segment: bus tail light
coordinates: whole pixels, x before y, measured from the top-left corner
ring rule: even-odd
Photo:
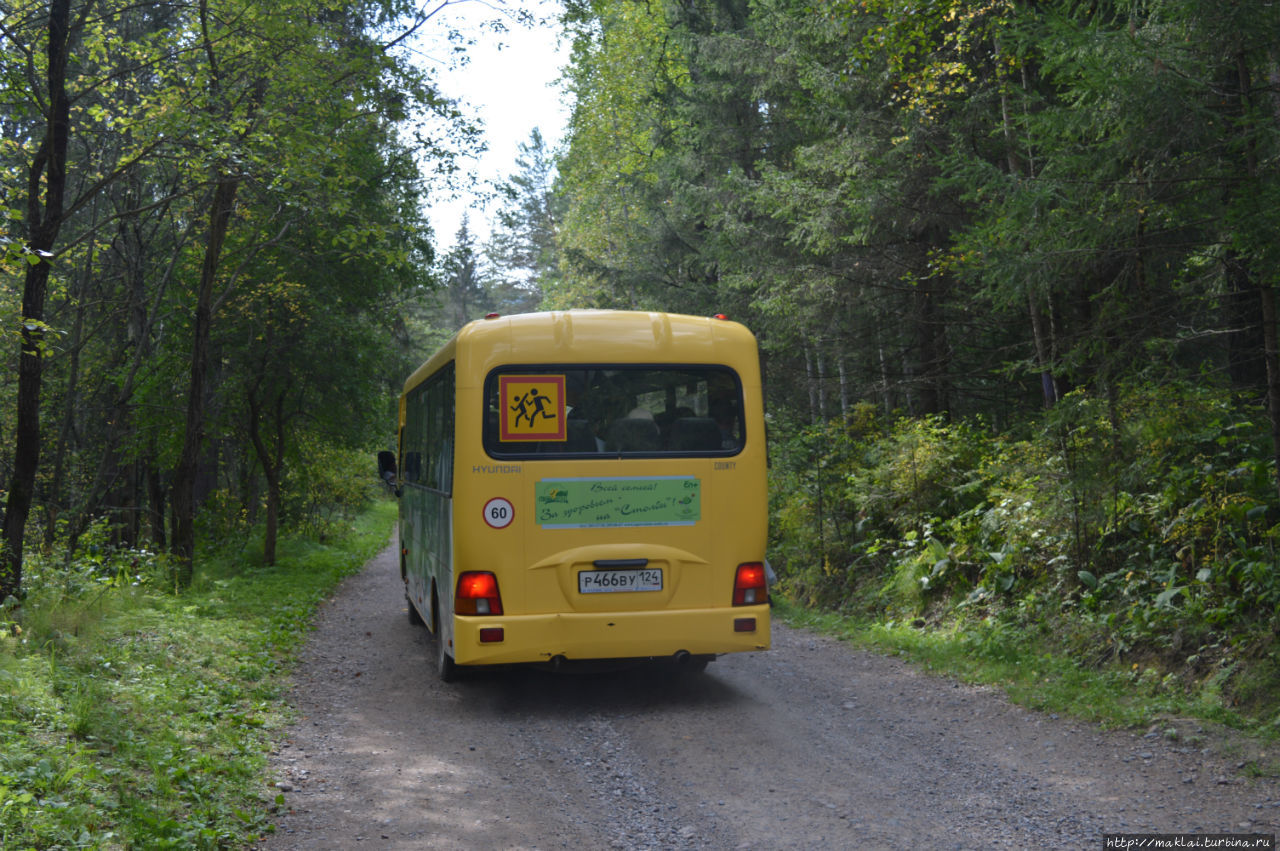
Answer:
[[[483,571],[467,571],[460,575],[457,583],[454,608],[455,614],[466,615],[502,615],[501,599],[495,575],[491,572]]]
[[[733,594],[733,606],[762,604],[768,602],[768,593],[765,569],[763,563],[745,563],[738,566],[735,578]]]

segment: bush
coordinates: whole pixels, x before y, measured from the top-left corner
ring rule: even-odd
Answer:
[[[354,451],[313,437],[299,441],[298,457],[291,466],[285,490],[283,514],[286,523],[300,535],[322,542],[335,535],[346,534],[355,516],[369,505],[382,486],[376,472],[375,453]]]
[[[1263,412],[1207,384],[1125,385],[1106,398],[1075,392],[1046,414],[1028,439],[995,434],[980,421],[953,423],[935,418],[879,421],[865,407],[846,419],[775,435],[771,489],[773,516],[771,555],[780,571],[781,591],[808,605],[869,613],[885,621],[905,617],[962,623],[997,623],[1043,634],[1045,623],[1060,624],[1059,649],[1096,661],[1137,654],[1194,679],[1227,670],[1280,625],[1280,580],[1275,472]]]
[[[80,557],[36,564],[27,576],[29,593],[20,608],[5,609],[0,645],[0,848],[248,848],[268,829],[268,810],[282,801],[263,796],[270,733],[286,722],[287,663],[305,638],[314,608],[386,543],[394,519],[395,507],[387,500],[362,517],[355,534],[326,546],[294,539],[285,544],[278,566],[264,569],[235,560],[199,563],[199,585],[176,595],[164,586],[164,565],[153,567],[162,587],[138,583],[132,556],[91,543]]]

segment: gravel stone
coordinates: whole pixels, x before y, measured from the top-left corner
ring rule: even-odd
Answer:
[[[381,849],[707,849],[713,851],[814,848],[1024,849],[1100,847],[1103,833],[1280,833],[1280,787],[1275,778],[1248,777],[1243,744],[1180,719],[1163,719],[1151,732],[1112,731],[1014,706],[1000,692],[921,673],[899,660],[854,650],[836,640],[775,624],[771,652],[722,657],[700,675],[649,666],[602,674],[553,674],[525,669],[480,672],[444,685],[433,674],[434,648],[425,629],[408,624],[394,547],[389,547],[323,605],[295,676],[291,698],[300,715],[272,757],[273,780],[263,798],[284,797],[264,849],[344,849],[356,843]]]

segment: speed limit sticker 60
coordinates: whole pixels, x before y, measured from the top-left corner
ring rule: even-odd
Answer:
[[[509,525],[514,517],[514,509],[512,503],[504,498],[492,498],[484,505],[483,512],[485,522],[492,528],[501,529]]]

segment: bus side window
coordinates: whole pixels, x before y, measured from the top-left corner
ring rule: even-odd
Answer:
[[[449,492],[451,488],[453,453],[454,407],[454,380],[453,367],[449,366],[430,382],[426,392],[427,407],[425,420],[427,428],[426,440],[427,460],[423,483],[428,487],[441,492]]]
[[[452,478],[454,459],[455,409],[454,378],[451,367],[445,390],[446,396],[444,401],[445,407],[444,423],[439,450],[438,470],[441,490],[447,493],[452,492]]]
[[[410,451],[405,453],[404,477],[408,481],[416,483],[421,482],[422,462],[422,456],[420,452],[414,451]]]

